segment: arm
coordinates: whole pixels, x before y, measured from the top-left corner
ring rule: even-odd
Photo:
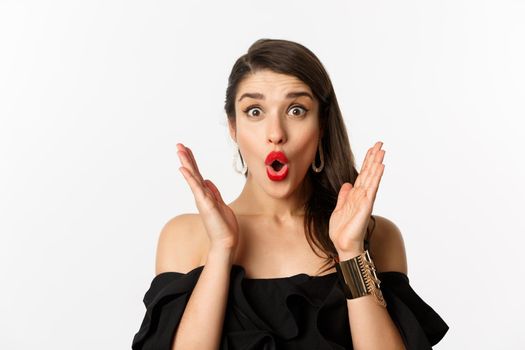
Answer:
[[[232,264],[232,255],[229,250],[214,248],[209,251],[206,262],[195,287],[189,299],[178,327],[174,333],[174,339],[171,350],[198,349],[218,349],[220,343],[229,286],[230,272]],[[163,229],[160,236],[157,251],[156,270],[157,274],[168,271],[186,272],[200,265],[200,259],[206,238],[196,230],[191,215],[181,215],[171,220]]]
[[[360,350],[371,349],[405,349],[401,336],[385,307],[380,306],[372,295],[347,300],[350,327],[354,349]],[[376,228],[374,232],[373,239],[370,243],[370,251],[374,258],[374,264],[378,271],[398,271],[407,274],[407,264],[404,243],[401,233],[395,224],[385,218],[376,215]],[[341,261],[351,259],[364,251],[356,249],[355,253],[346,254],[339,257]]]
[[[353,183],[344,182],[339,191],[337,203],[330,218],[329,227],[329,235],[338,253],[339,261],[349,260],[364,252],[364,238],[368,221],[372,211],[380,181],[384,171],[385,166],[382,162],[386,151],[381,149],[383,142],[378,141],[367,152],[361,171]],[[403,349],[404,345],[402,337],[385,307],[376,305],[373,296],[362,296],[347,301],[348,314],[353,345],[356,350],[375,349]],[[406,269],[406,259],[401,237],[399,230],[390,225],[388,231],[382,223],[386,221],[376,218],[376,234],[372,236],[370,252],[376,266],[377,270]],[[380,245],[388,248],[377,251],[374,242],[379,241]],[[384,260],[388,264],[383,264]]]

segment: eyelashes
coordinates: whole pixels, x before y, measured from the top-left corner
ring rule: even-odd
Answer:
[[[255,118],[260,116],[262,112],[262,109],[257,105],[252,105],[250,106],[249,106],[243,110],[243,113],[247,115],[248,117]],[[310,110],[305,107],[301,105],[294,105],[290,107],[288,111],[294,110],[298,109],[303,111],[300,115],[293,115],[296,117],[302,117],[307,114],[307,112]],[[259,111],[257,115],[252,115],[250,112],[253,111]]]

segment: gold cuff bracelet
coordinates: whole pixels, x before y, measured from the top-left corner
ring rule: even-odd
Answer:
[[[367,249],[363,253],[351,259],[344,261],[340,261],[336,256],[336,269],[346,297],[348,299],[352,299],[372,294],[381,306],[386,307],[386,302],[383,297],[380,287],[380,281],[377,276],[375,266]]]

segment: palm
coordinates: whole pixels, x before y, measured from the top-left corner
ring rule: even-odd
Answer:
[[[238,240],[238,233],[239,229],[235,214],[230,207],[225,204],[219,191],[212,181],[202,178],[195,159],[191,150],[183,145],[178,143],[178,154],[183,166],[179,169],[188,183],[194,195],[196,204],[211,241],[212,245],[219,245],[226,248],[232,248],[236,247]]]
[[[369,149],[365,158],[362,169],[354,184],[344,183],[339,192],[337,204],[330,218],[329,225],[329,234],[331,239],[338,251],[360,250],[362,247],[366,228],[368,225],[368,219],[372,211],[380,180],[382,176],[384,168],[383,160],[385,151],[381,150],[382,142],[377,142],[373,147]]]
[[[198,200],[196,203],[200,213],[205,217],[210,218],[204,222],[204,224],[208,232],[214,231],[219,232],[226,233],[225,235],[217,235],[216,239],[228,246],[235,246],[237,242],[236,238],[239,228],[236,217],[232,209],[222,201],[221,195],[214,184],[209,180],[204,180],[205,184],[206,199],[203,206]],[[233,233],[231,235],[227,233]]]

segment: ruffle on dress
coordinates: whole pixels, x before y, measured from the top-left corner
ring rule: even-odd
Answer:
[[[310,276],[304,273],[282,278],[258,279],[245,278],[245,269],[239,265],[232,265],[229,293],[224,322],[220,349],[227,350],[325,349],[353,349],[348,316],[347,302],[336,273],[320,276]],[[176,272],[164,272],[154,277],[143,299],[146,312],[139,330],[135,335],[132,342],[132,350],[171,350],[173,338],[192,291],[196,284],[204,266],[200,266],[185,274]],[[409,284],[408,276],[400,272],[379,272],[378,276],[389,313],[399,330],[407,349],[414,350],[430,349],[442,339],[449,328],[440,316],[416,294]]]

